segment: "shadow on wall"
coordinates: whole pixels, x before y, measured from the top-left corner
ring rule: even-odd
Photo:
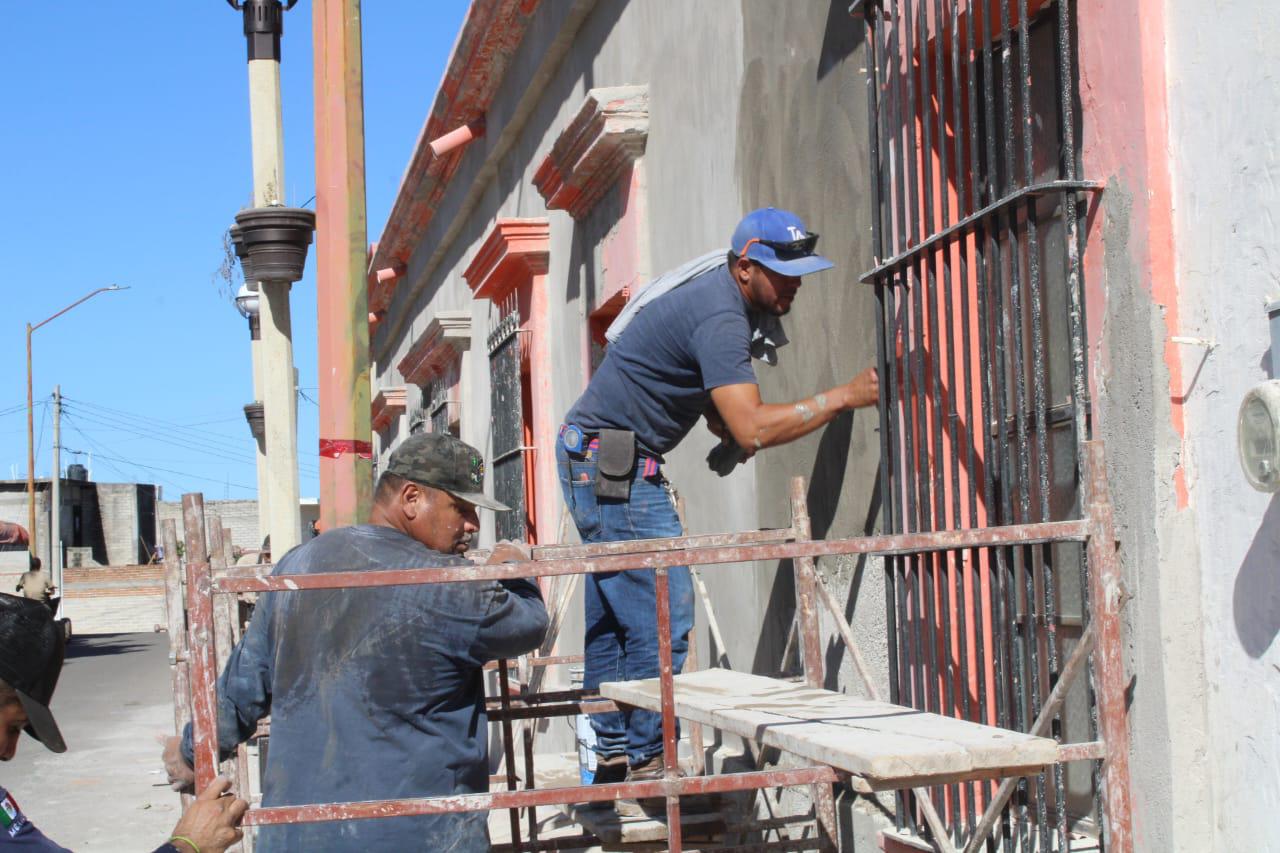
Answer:
[[[1247,654],[1256,659],[1265,654],[1280,631],[1280,494],[1272,498],[1238,573],[1233,594],[1233,615],[1240,642]]]

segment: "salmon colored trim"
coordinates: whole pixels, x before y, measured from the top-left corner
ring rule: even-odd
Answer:
[[[381,432],[387,429],[395,418],[403,414],[406,409],[407,392],[404,386],[382,388],[374,397],[371,407],[371,421],[374,432]]]
[[[1162,355],[1169,377],[1170,424],[1185,449],[1185,420],[1182,400],[1183,376],[1180,351],[1169,339],[1179,333],[1180,319],[1174,246],[1172,183],[1168,151],[1167,80],[1165,70],[1165,9],[1163,0],[1139,0],[1135,3],[1116,3],[1105,0],[1079,0],[1078,10],[1080,75],[1084,133],[1082,143],[1085,176],[1120,188],[1133,204],[1128,220],[1128,258],[1133,271],[1162,312],[1166,335]],[[1114,204],[1104,192],[1100,210],[1089,218],[1089,237],[1084,258],[1087,307],[1092,322],[1090,331],[1091,397],[1098,400],[1097,387],[1105,377],[1105,362],[1111,355],[1103,351],[1102,330],[1106,314],[1107,272],[1106,222]],[[1184,467],[1180,459],[1174,468],[1173,483],[1178,509],[1189,504]],[[1095,409],[1095,421],[1106,417],[1106,412]],[[1137,50],[1116,50],[1121,45],[1137,46]]]
[[[532,521],[542,520],[544,537],[557,526],[546,520],[558,518],[559,488],[554,452],[559,417],[554,404],[550,339],[551,334],[546,276],[549,260],[550,230],[546,219],[507,219],[498,219],[463,275],[474,296],[500,303],[515,294],[521,321],[521,329],[528,333],[522,344],[522,355],[527,352],[527,367],[529,402],[525,415],[525,427],[535,450],[530,453],[532,493],[526,495]],[[532,523],[529,531],[531,544],[537,540],[537,530]]]

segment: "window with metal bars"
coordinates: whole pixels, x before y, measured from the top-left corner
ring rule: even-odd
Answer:
[[[884,524],[889,532],[917,532],[1077,518],[1080,450],[1089,428],[1084,355],[1080,217],[1095,186],[1078,178],[1073,12],[1069,0],[882,0],[860,4],[866,22],[876,267],[862,278],[877,289]],[[1079,547],[1057,544],[890,557],[885,562],[892,700],[900,704],[1017,730],[1030,731],[1087,619],[1084,554]],[[975,825],[995,792],[994,783],[977,781],[936,788],[929,793],[958,848],[1038,851],[1079,849],[1097,825],[1097,767],[1077,761],[1021,781],[985,846],[974,838]],[[1053,715],[1050,733],[1061,739],[1089,740],[1097,727],[1092,694],[1082,680]],[[913,794],[901,794],[896,805],[899,827],[924,833]]]

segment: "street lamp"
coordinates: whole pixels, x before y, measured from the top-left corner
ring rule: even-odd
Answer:
[[[114,284],[96,289],[37,324],[27,323],[26,328],[27,383],[27,432],[28,454],[27,484],[29,532],[29,553],[35,554],[36,528],[34,474],[34,450],[32,360],[32,333],[53,320],[61,316],[100,293],[126,290],[130,287]],[[57,513],[60,508],[55,508],[55,518]],[[60,472],[54,472],[55,476],[60,476]]]
[[[260,295],[256,288],[250,288],[248,284],[242,284],[239,289],[235,298],[235,305],[238,312],[249,321],[251,340],[258,340],[260,336],[259,315]]]

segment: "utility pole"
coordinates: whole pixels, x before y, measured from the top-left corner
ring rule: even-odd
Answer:
[[[57,617],[63,617],[63,604],[66,598],[63,586],[63,553],[61,536],[62,528],[62,516],[61,489],[62,471],[60,459],[60,425],[62,409],[60,385],[56,385],[53,394],[53,435],[49,534],[51,549],[51,573],[52,581],[60,593]]]
[[[361,0],[315,0],[313,7],[314,79],[316,149],[318,338],[320,455],[320,522],[323,530],[365,522],[372,502],[371,429],[368,318],[366,279],[368,262],[365,175],[361,17]]]
[[[36,324],[26,323],[26,373],[27,395],[27,443],[28,447],[27,478],[29,553],[35,556],[36,548],[36,526],[34,464],[35,455],[33,421],[33,392],[32,335],[37,330],[97,295],[106,292],[113,292],[130,289],[116,284],[97,288],[59,311]]]
[[[272,556],[276,558],[301,542],[300,493],[297,457],[296,383],[294,370],[289,297],[291,282],[259,279],[261,342],[261,388],[265,427],[265,450],[269,496],[268,514]],[[255,209],[281,207],[284,203],[284,172],[280,82],[281,40],[285,7],[280,0],[228,0],[230,6],[243,11],[244,31],[247,40],[254,195]],[[297,0],[289,0],[290,9]]]

